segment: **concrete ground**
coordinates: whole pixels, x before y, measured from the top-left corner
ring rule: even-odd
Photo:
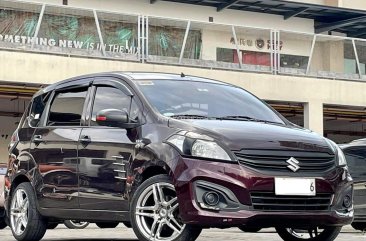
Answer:
[[[120,241],[138,241],[132,230],[127,228],[122,225],[115,229],[98,229],[95,225],[91,225],[87,228],[83,230],[71,230],[60,224],[57,229],[47,231],[46,235],[43,240],[46,241],[77,241],[81,240],[102,241],[107,241],[111,240]],[[244,233],[238,229],[234,228],[232,229],[222,230],[216,229],[204,230],[198,240],[199,241],[275,241],[282,241],[272,229],[266,229],[256,234]],[[350,227],[345,227],[342,232],[337,241],[366,241],[366,235],[354,230]],[[10,228],[5,229],[0,231],[0,241],[14,241]]]

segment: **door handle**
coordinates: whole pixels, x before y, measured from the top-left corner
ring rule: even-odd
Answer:
[[[35,135],[33,138],[33,142],[36,144],[38,144],[42,142],[44,142],[41,135]]]
[[[84,145],[86,145],[90,143],[91,142],[91,138],[89,136],[85,135],[86,136],[82,136],[79,140],[79,142],[83,144]]]

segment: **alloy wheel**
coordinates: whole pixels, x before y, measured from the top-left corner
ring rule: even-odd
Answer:
[[[286,229],[291,235],[299,239],[308,240],[313,239],[319,236],[324,230],[325,229],[320,229],[318,227],[314,228],[305,230],[301,229],[294,229],[290,228]]]
[[[84,228],[85,226],[85,225],[89,224],[88,222],[84,222],[75,220],[69,220],[69,222],[77,228]]]
[[[13,197],[11,202],[10,217],[11,226],[13,230],[16,235],[22,235],[26,229],[28,225],[28,218],[29,202],[28,197],[24,189],[17,189]]]
[[[138,228],[145,237],[149,240],[160,241],[173,240],[179,236],[184,230],[186,225],[179,219],[179,207],[174,186],[169,183],[161,182],[159,183],[155,183],[147,187],[138,198],[135,214]]]

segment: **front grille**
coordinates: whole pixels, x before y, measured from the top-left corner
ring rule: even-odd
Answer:
[[[267,192],[252,192],[251,197],[253,209],[259,211],[325,211],[329,210],[332,198],[332,194],[318,194],[314,197],[292,196],[277,196],[273,193]]]
[[[324,152],[310,152],[290,151],[264,150],[243,150],[238,152],[234,152],[239,162],[239,164],[247,167],[261,171],[288,172],[293,172],[288,167],[289,163],[285,162],[292,157],[296,159],[299,163],[300,169],[296,172],[325,172],[335,167],[335,155]]]

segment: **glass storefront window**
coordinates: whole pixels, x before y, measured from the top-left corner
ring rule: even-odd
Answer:
[[[0,4],[0,46],[7,48],[29,49],[31,47],[37,24],[42,6],[38,5],[24,3],[24,6],[22,6],[18,3],[9,1],[2,1]]]
[[[358,56],[360,64],[360,72],[363,79],[366,79],[366,41],[364,40],[355,40],[355,43]]]
[[[280,31],[280,51],[279,49],[280,57],[280,73],[295,75],[305,75],[308,67],[309,58],[313,41],[314,35],[308,34],[288,32],[286,31]]]
[[[109,13],[99,12],[97,13],[106,54],[109,57],[120,57],[129,58],[133,60],[137,60],[140,49],[138,37],[138,16],[132,16]]]
[[[306,70],[308,63],[309,57],[305,56],[300,56],[285,54],[284,54],[280,56],[280,66],[284,68],[292,68]]]
[[[149,22],[148,33],[149,37],[148,42],[148,53],[150,56],[161,57],[160,60],[172,61],[172,63],[177,62],[180,57],[183,45],[184,38],[186,33],[187,25],[188,21],[182,21],[170,20],[154,18],[149,18]],[[188,33],[187,39],[183,54],[183,58],[190,59],[200,59],[201,43],[201,31],[191,27]]]
[[[40,26],[36,46],[38,50],[56,52],[65,54],[86,55],[94,55],[101,56],[101,48],[98,34],[93,12],[89,10],[84,10],[50,6],[46,6],[45,12]]]
[[[328,78],[349,79],[359,79],[359,75],[357,73],[357,67],[354,49],[351,41],[353,40],[335,36],[317,35],[312,60],[310,67],[310,75],[312,76]]]

